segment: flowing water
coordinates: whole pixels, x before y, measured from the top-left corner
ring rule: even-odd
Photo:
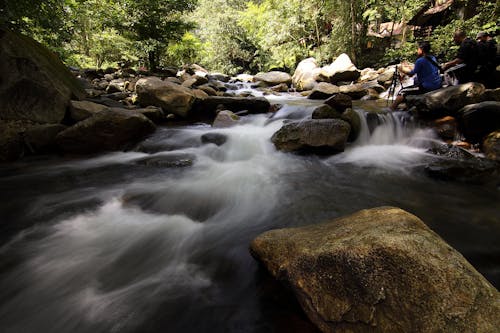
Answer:
[[[106,154],[87,158],[42,157],[2,166],[0,170],[0,206],[2,234],[0,252],[0,332],[298,332],[313,331],[286,293],[281,294],[276,286],[269,287],[268,278],[248,252],[249,242],[259,234],[269,229],[312,224],[352,213],[361,209],[387,205],[400,207],[418,216],[467,258],[498,288],[500,284],[500,214],[498,207],[500,192],[496,184],[477,185],[433,180],[424,175],[423,166],[432,158],[425,150],[435,138],[429,130],[417,128],[403,113],[382,117],[382,124],[371,134],[365,121],[360,137],[342,153],[331,157],[302,156],[277,152],[270,141],[271,135],[282,126],[284,119],[308,118],[316,102],[291,97],[272,100],[285,106],[271,118],[266,115],[248,116],[238,127],[215,129],[203,124],[184,127],[162,127],[133,151]],[[200,137],[208,133],[222,133],[228,138],[224,145],[202,144]],[[356,105],[356,111],[364,117],[364,105]],[[171,161],[180,161],[172,167]]]

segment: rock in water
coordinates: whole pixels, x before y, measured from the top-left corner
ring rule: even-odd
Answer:
[[[398,208],[382,207],[362,211],[327,223],[295,228],[272,230],[257,237],[251,244],[251,254],[263,263],[274,277],[283,281],[292,288],[302,307],[312,322],[324,332],[497,332],[500,325],[500,293],[457,252],[415,216]]]
[[[69,102],[71,98],[81,99],[86,95],[80,84],[56,55],[31,38],[5,30],[0,29],[0,106],[0,118],[10,120],[26,120],[41,123],[60,123],[63,119]]]
[[[147,117],[132,110],[116,110],[102,111],[72,126],[58,134],[56,138],[57,144],[63,151],[73,153],[92,153],[106,151],[120,150],[135,143],[154,131],[156,127]]]
[[[271,139],[277,149],[287,152],[297,151],[298,152],[327,153],[339,152],[344,150],[351,129],[349,124],[343,120],[339,119],[310,119],[286,124],[273,135]]]

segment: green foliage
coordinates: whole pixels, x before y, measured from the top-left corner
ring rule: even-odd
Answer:
[[[162,60],[166,65],[182,67],[184,65],[188,64],[197,63],[201,60],[202,44],[200,40],[196,36],[191,33],[186,32],[180,41],[175,43],[171,43],[166,49],[165,56]]]

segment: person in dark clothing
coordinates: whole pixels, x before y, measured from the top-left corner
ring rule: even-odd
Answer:
[[[476,37],[477,41],[478,51],[478,67],[476,73],[476,77],[477,81],[482,83],[488,88],[495,88],[496,84],[496,68],[497,48],[495,40],[491,38],[487,32],[479,32]]]
[[[440,68],[435,57],[430,54],[431,47],[429,42],[425,41],[419,43],[417,52],[418,57],[413,68],[399,64],[398,68],[400,72],[411,76],[416,75],[417,82],[413,86],[402,89],[399,93],[391,107],[391,110],[395,110],[401,102],[402,103],[405,99],[405,95],[413,95],[422,94],[441,88],[442,81],[440,74]]]
[[[453,60],[442,65],[444,70],[450,69],[450,71],[454,71],[459,83],[460,84],[468,82],[473,81],[477,65],[477,43],[473,40],[467,37],[463,31],[456,31],[453,37],[455,44],[460,45],[456,58]]]

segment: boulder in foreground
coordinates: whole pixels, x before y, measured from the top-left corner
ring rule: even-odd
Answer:
[[[500,293],[457,252],[415,216],[398,208],[382,207],[362,211],[327,223],[303,227],[269,231],[257,237],[251,244],[251,254],[263,263],[274,277],[290,286],[308,317],[322,332],[496,332],[500,326]]]

